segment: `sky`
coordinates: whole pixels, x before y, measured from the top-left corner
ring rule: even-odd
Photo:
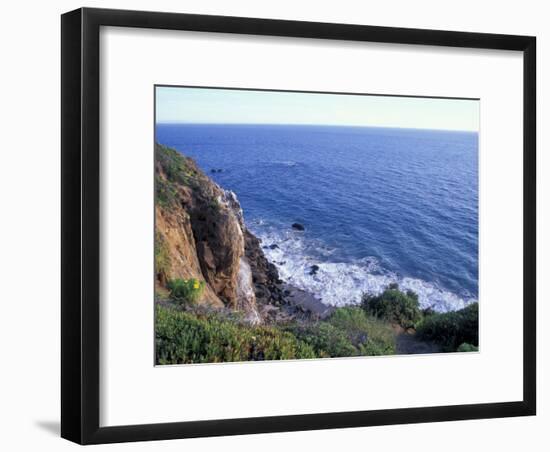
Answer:
[[[156,87],[156,123],[270,124],[297,124],[387,127],[479,131],[479,101],[454,99],[380,96],[374,95],[350,95],[241,90],[210,88]]]

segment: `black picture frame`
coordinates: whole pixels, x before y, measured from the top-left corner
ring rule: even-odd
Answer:
[[[82,8],[62,15],[61,26],[62,77],[61,114],[62,225],[61,334],[61,437],[82,444],[90,444],[321,429],[536,415],[536,181],[536,37],[324,23],[186,14]],[[100,87],[100,57],[99,38],[101,26],[108,26],[229,33],[274,36],[507,50],[523,51],[523,114],[524,194],[523,243],[524,247],[523,278],[523,400],[510,402],[314,414],[100,427],[100,357],[99,352],[100,310],[99,305],[100,285],[100,167],[99,163]]]

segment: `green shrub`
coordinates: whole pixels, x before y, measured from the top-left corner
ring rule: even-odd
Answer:
[[[337,308],[327,320],[306,324],[293,323],[286,325],[285,329],[293,334],[300,340],[310,345],[319,357],[338,357],[384,355],[395,354],[395,338],[390,324],[370,317],[360,308],[354,307]]]
[[[327,321],[332,325],[345,333],[350,341],[359,351],[359,355],[386,355],[395,353],[395,336],[390,324],[373,317],[369,317],[365,311],[358,307],[344,307],[336,309]]]
[[[155,161],[162,169],[168,179],[178,182],[185,183],[187,177],[194,175],[194,169],[189,165],[190,159],[184,156],[174,149],[157,143],[155,146]]]
[[[168,281],[167,285],[171,298],[181,303],[196,304],[201,298],[203,294],[205,286],[205,282],[194,278],[188,279],[178,279],[180,278]]]
[[[286,327],[286,330],[290,332],[313,349],[318,357],[326,358],[327,357],[346,357],[359,355],[359,351],[351,342],[345,333],[329,323],[322,321],[316,323],[300,325],[301,324],[292,324]]]
[[[369,314],[374,316],[400,325],[404,328],[415,327],[417,323],[421,320],[421,313],[417,294],[412,291],[403,292],[399,290],[397,284],[391,284],[382,294],[378,295],[364,294],[362,297],[362,308]]]
[[[458,311],[443,313],[436,313],[427,317],[422,321],[417,330],[417,334],[421,339],[436,342],[442,345],[445,351],[455,351],[463,343],[470,344],[476,347],[478,346],[478,303],[473,303]]]
[[[199,175],[193,162],[190,158],[185,157],[175,150],[159,144],[155,144],[155,202],[162,207],[168,207],[177,203],[178,199],[178,186],[183,185],[194,187],[197,185],[197,179]]]
[[[163,178],[156,174],[155,179],[155,201],[159,206],[163,207],[167,207],[174,204],[177,198],[177,193],[175,185],[167,180]]]
[[[463,343],[457,348],[457,352],[476,352],[478,351],[478,347],[468,343]]]
[[[201,315],[194,313],[181,311],[157,305],[155,318],[156,360],[157,364],[207,363],[258,360],[303,359],[316,357],[314,350],[307,344],[300,341],[290,333],[268,326],[252,326],[238,323],[233,319],[228,319],[214,313]]]

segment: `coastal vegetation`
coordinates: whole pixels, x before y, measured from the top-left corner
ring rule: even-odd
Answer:
[[[162,168],[162,174],[157,173],[155,179],[155,200],[158,205],[165,207],[173,205],[177,202],[179,186],[197,186],[199,174],[189,158],[183,156],[175,150],[165,146],[157,145],[155,155],[157,168]]]
[[[171,298],[178,303],[185,303],[193,305],[199,301],[204,291],[205,285],[205,281],[199,281],[197,278],[183,279],[178,278],[168,281],[167,287],[170,292]]]
[[[238,361],[316,358],[315,352],[309,345],[282,329],[271,326],[250,326],[237,317],[214,311],[182,311],[174,308],[157,305],[155,324],[156,350],[156,364],[213,363]]]
[[[380,316],[373,314],[366,305],[336,308],[329,317],[323,320],[293,320],[265,325],[250,325],[239,312],[196,307],[196,302],[184,304],[177,290],[170,292],[156,308],[156,354],[158,364],[171,364],[261,360],[298,359],[391,355],[397,353],[395,326],[400,326],[391,315],[400,308],[389,309]],[[477,302],[459,311],[444,313],[423,313],[419,309],[415,316],[417,327],[408,331],[419,339],[439,344],[442,352],[473,352],[478,350]],[[397,287],[392,287],[375,297],[384,299],[386,303],[411,297],[411,293],[401,292]],[[196,282],[187,282],[184,286],[198,287]],[[364,299],[375,298],[371,295],[365,295]]]
[[[307,322],[291,321],[267,325],[249,325],[239,313],[204,309],[182,309],[177,305],[157,304],[155,329],[156,335],[156,359],[158,364],[167,364],[294,359],[386,355],[395,353],[395,336],[389,324],[368,317],[362,309],[355,307],[337,308],[328,320]]]
[[[435,342],[441,345],[444,351],[459,351],[463,352],[472,351],[477,351],[478,343],[478,302],[471,304],[460,310],[443,313],[434,313],[425,317],[417,329],[417,334],[421,339]]]
[[[400,291],[397,283],[391,283],[380,295],[364,294],[362,298],[362,305],[365,311],[375,316],[397,324],[404,328],[414,328],[421,319],[422,315],[417,294],[410,290],[404,292]]]

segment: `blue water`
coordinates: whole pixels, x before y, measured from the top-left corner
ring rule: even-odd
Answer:
[[[477,133],[402,129],[319,126],[247,125],[190,125],[158,124],[156,130],[156,140],[194,158],[205,172],[224,188],[233,190],[240,200],[248,227],[262,239],[264,246],[276,244],[278,248],[265,250],[267,257],[278,266],[282,278],[316,294],[326,303],[340,305],[358,302],[363,291],[378,293],[390,282],[398,282],[402,288],[416,290],[423,307],[430,306],[440,311],[457,309],[478,298],[478,138]],[[291,226],[295,221],[305,225],[305,232],[294,231]],[[309,275],[311,265],[319,265],[317,275]],[[223,169],[212,174],[211,169]]]

